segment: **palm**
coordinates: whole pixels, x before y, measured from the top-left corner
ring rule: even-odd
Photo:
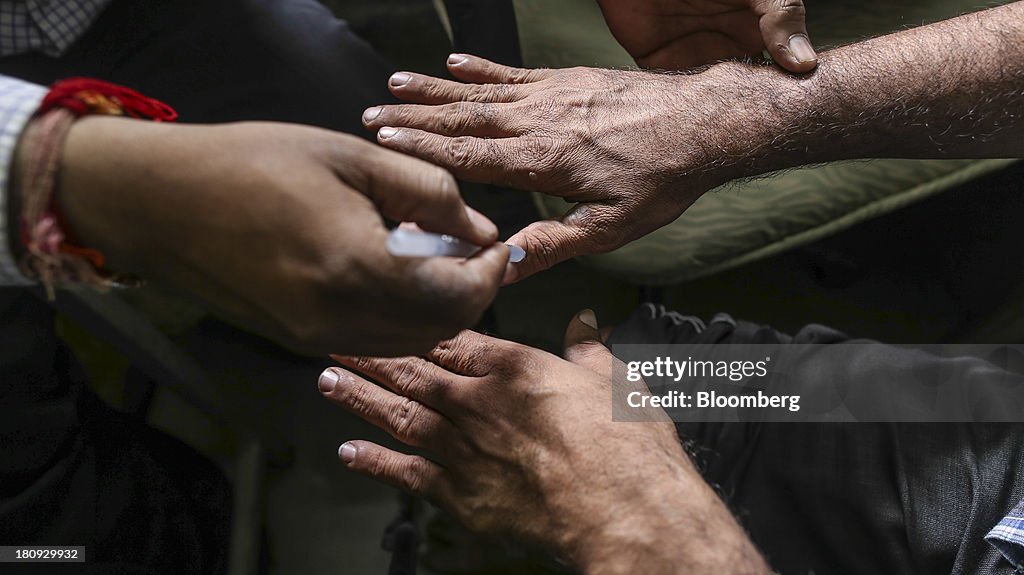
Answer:
[[[645,68],[678,69],[689,68],[731,58],[757,56],[766,48],[759,25],[761,15],[752,8],[750,0],[598,0],[610,30],[618,41],[633,57],[639,65]]]

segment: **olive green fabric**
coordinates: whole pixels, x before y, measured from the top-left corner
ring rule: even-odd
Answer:
[[[942,191],[1010,164],[1011,160],[961,161],[875,160],[840,163],[797,169],[746,182],[732,183],[706,195],[673,223],[610,254],[584,258],[585,263],[637,284],[666,285],[716,273],[813,241]],[[525,65],[532,67],[567,67],[574,66],[631,67],[632,60],[613,39],[594,0],[515,0]],[[809,5],[808,28],[819,49],[925,22],[939,20],[977,9],[976,3],[958,0],[915,1],[901,2],[816,2]],[[534,201],[543,217],[556,217],[570,206],[560,199],[537,194]]]

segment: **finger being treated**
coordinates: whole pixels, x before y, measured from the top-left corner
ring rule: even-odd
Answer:
[[[591,235],[586,227],[560,220],[542,220],[531,224],[508,239],[506,243],[522,247],[527,254],[520,263],[508,265],[503,278],[503,284],[514,283],[571,258],[583,255],[589,255],[601,251],[595,246],[596,234]]]

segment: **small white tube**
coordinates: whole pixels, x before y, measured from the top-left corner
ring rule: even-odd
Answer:
[[[403,228],[396,228],[389,233],[386,246],[389,253],[395,256],[404,257],[469,257],[480,251],[480,247],[451,236]],[[525,257],[525,251],[519,246],[509,245],[510,251],[509,262],[514,263],[520,263]]]

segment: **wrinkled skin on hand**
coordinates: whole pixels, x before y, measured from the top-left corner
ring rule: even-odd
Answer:
[[[582,68],[547,70],[528,70],[504,67],[476,57],[453,55],[448,67],[461,83],[409,73],[396,73],[391,80],[392,93],[413,104],[376,107],[364,112],[364,123],[385,147],[411,154],[450,169],[457,177],[478,182],[494,183],[560,196],[576,204],[563,219],[536,222],[507,240],[526,249],[526,260],[509,268],[504,281],[514,282],[571,257],[609,252],[674,220],[704,192],[739,175],[727,162],[737,149],[742,149],[749,131],[769,129],[762,120],[741,116],[746,107],[764,106],[740,92],[735,76],[742,73],[721,65],[694,75],[669,75],[644,72]]]
[[[680,445],[674,426],[661,409],[651,410],[645,423],[612,422],[612,386],[641,390],[645,385],[613,380],[613,357],[600,340],[592,312],[584,311],[567,328],[565,359],[528,347],[467,331],[437,346],[423,358],[382,359],[363,357],[335,357],[348,369],[330,368],[320,378],[319,389],[328,399],[430,456],[406,455],[367,441],[349,441],[338,452],[349,468],[428,499],[448,509],[471,529],[487,533],[512,535],[551,550],[577,566],[631,564],[662,536],[677,537],[679,524],[699,524],[708,535],[728,540],[739,532],[724,506],[702,481]],[[687,545],[703,545],[700,537],[689,536],[670,545],[672,555]],[[696,550],[691,562],[674,565],[697,565],[706,559]],[[356,372],[380,382],[379,387]]]
[[[396,355],[421,352],[475,322],[496,293],[507,258],[507,248],[498,243],[496,226],[464,205],[453,177],[444,170],[350,136],[310,127],[271,123],[246,123],[209,126],[156,124],[123,119],[95,117],[76,121],[66,143],[57,198],[79,242],[105,252],[110,269],[136,274],[196,298],[221,315],[295,349],[311,353],[345,352]],[[487,247],[472,258],[401,259],[387,254],[384,217],[415,222],[427,230],[455,235]]]
[[[640,67],[673,70],[686,69],[727,59],[742,57],[758,57],[766,49],[778,65],[791,72],[805,73],[815,69],[817,59],[808,37],[805,22],[805,8],[802,0],[598,0],[610,30],[619,42],[634,58]]]

